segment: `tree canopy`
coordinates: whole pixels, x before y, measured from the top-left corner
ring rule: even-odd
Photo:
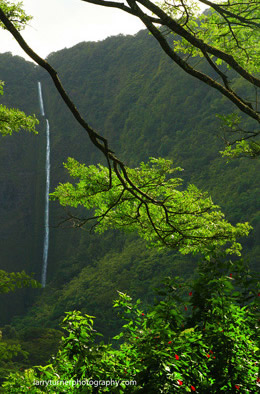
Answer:
[[[157,4],[147,0],[138,1],[130,0],[126,4],[119,2],[100,0],[83,0],[83,1],[103,6],[118,8],[139,18],[145,25],[158,42],[165,53],[186,72],[218,91],[234,104],[237,108],[256,122],[253,128],[245,129],[237,114],[232,114],[223,120],[233,138],[226,139],[228,147],[224,154],[231,157],[243,154],[252,158],[259,154],[259,143],[258,143],[260,115],[258,109],[258,90],[260,86],[260,81],[257,75],[259,64],[259,24],[260,13],[257,1],[251,0],[240,2],[236,0],[227,0],[223,2],[203,0],[192,1],[188,0],[174,1],[165,1]],[[3,27],[10,31],[20,45],[30,57],[49,72],[59,92],[77,120],[88,133],[92,142],[99,149],[113,162],[118,162],[109,149],[107,141],[92,129],[81,116],[64,90],[57,76],[57,72],[45,61],[32,51],[17,30],[31,17],[26,17],[21,7],[14,6],[12,3],[0,2],[0,19]],[[203,57],[210,67],[211,72],[203,72],[191,59],[198,56]],[[248,98],[247,88],[245,94],[236,88],[235,80],[239,77],[251,86]],[[200,9],[201,4],[209,6],[208,10],[201,14]],[[168,34],[173,34],[172,38],[167,38]],[[231,149],[234,143],[236,148]]]
[[[235,48],[228,46],[226,53],[217,47],[223,45],[223,40],[218,38],[229,34],[234,35],[233,19],[243,29],[252,29],[254,43],[257,32],[257,18],[258,12],[256,7],[251,8],[251,2],[249,8],[241,13],[241,6],[239,10],[240,16],[236,18],[238,7],[237,3],[232,2],[225,5],[215,5],[214,10],[200,16],[194,3],[185,2],[169,4],[165,4],[160,7],[147,0],[140,2],[149,12],[149,16],[132,0],[128,1],[128,6],[102,1],[97,2],[98,4],[118,7],[137,16],[144,22],[148,29],[159,42],[165,52],[180,66],[187,72],[219,91],[236,105],[240,110],[259,122],[259,114],[256,108],[242,98],[232,89],[227,76],[217,65],[223,63],[257,88],[260,82],[253,73],[253,66],[248,70],[244,68],[251,49],[245,49],[241,52],[247,55],[240,66],[233,54]],[[167,203],[168,195],[164,196],[165,200],[155,199],[151,190],[143,191],[139,188],[138,179],[133,179],[131,172],[124,164],[110,149],[107,140],[94,130],[84,119],[63,87],[55,69],[45,60],[41,59],[28,45],[23,39],[12,20],[12,16],[5,15],[11,10],[0,7],[0,18],[2,22],[29,56],[48,72],[61,96],[76,119],[87,132],[92,142],[106,156],[108,167],[108,179],[105,186],[108,191],[121,185],[120,196],[114,197],[120,208],[120,197],[126,193],[131,195],[130,199],[136,200],[137,208],[135,215],[135,220],[139,218],[141,212],[145,214],[151,228],[164,243],[169,238],[171,230],[179,234],[176,245],[188,236],[180,228],[176,231],[174,223],[170,223],[169,216],[173,207],[168,210]],[[192,189],[187,190],[191,197],[191,209],[188,213],[189,217],[196,222],[193,226],[193,230],[203,227],[202,223],[198,224],[196,218],[199,213],[204,212],[204,217],[210,206],[205,207],[200,199],[200,209],[194,206],[194,201],[199,200]],[[217,75],[215,79],[190,65],[189,58],[198,55],[198,51],[207,61]],[[156,26],[159,25],[167,27],[167,31],[178,35],[182,38],[174,41],[174,47],[165,39],[165,33]],[[220,11],[220,16],[228,26],[227,32],[216,34],[216,29],[222,29],[222,22],[215,18],[215,10]],[[160,222],[164,220],[164,224],[157,226],[150,212],[154,209],[158,211],[158,206],[163,215],[155,220]],[[109,204],[102,214],[107,217],[112,213]],[[195,231],[188,238],[199,238],[203,235]],[[234,42],[240,51],[240,32]],[[191,221],[186,218],[183,224],[189,228]],[[19,9],[21,23],[24,23],[24,14]],[[252,148],[247,145],[241,148],[246,148],[253,155]],[[248,135],[241,140],[244,145]],[[208,27],[213,23],[214,31]],[[217,78],[221,78],[222,84],[217,82]],[[210,235],[204,233],[204,240]],[[150,16],[150,11],[158,17]],[[148,201],[154,208],[148,207]],[[232,11],[228,10],[232,5]],[[210,234],[211,240],[214,234]],[[253,133],[249,132],[250,138]],[[254,131],[254,135],[258,134]]]
[[[3,136],[10,135],[14,132],[18,132],[22,129],[26,129],[28,131],[32,132],[37,133],[35,127],[39,122],[34,115],[30,116],[26,116],[24,112],[20,110],[8,108],[4,105],[0,105],[0,133]],[[4,94],[3,93],[3,87],[4,83],[0,80],[0,95]]]
[[[38,122],[34,115],[32,116],[26,116],[24,112],[16,109],[10,109],[3,105],[0,105],[0,132],[3,136],[6,135],[11,135],[13,131],[17,132],[22,129],[26,129],[36,133],[35,126]],[[7,16],[12,22],[16,29],[21,30],[25,27],[26,23],[32,19],[32,17],[27,15],[24,10],[21,3],[16,4],[6,1],[0,0],[0,8]],[[4,91],[3,88],[4,82],[0,80],[0,95],[3,95]],[[5,25],[0,21],[0,28],[6,29]]]
[[[14,3],[10,1],[0,0],[0,7],[1,9],[18,30],[23,30],[28,22],[32,19],[32,16],[29,16],[24,10],[22,2],[16,3]],[[0,22],[0,26],[1,28],[6,29],[6,27],[4,23]]]
[[[158,42],[164,52],[186,72],[211,87],[218,91],[234,104],[238,109],[257,122],[252,129],[243,129],[243,124],[234,114],[223,119],[231,135],[226,142],[228,146],[224,154],[228,156],[238,156],[242,154],[251,157],[259,154],[259,144],[258,140],[259,132],[260,114],[258,108],[258,90],[260,86],[259,74],[260,58],[260,11],[258,1],[250,0],[239,1],[235,0],[218,1],[198,0],[163,0],[158,3],[148,0],[127,0],[127,4],[120,2],[101,0],[82,0],[89,3],[110,7],[118,8],[139,18]],[[250,93],[237,89],[235,82],[239,77],[250,85]],[[206,72],[201,68],[200,63],[194,62],[194,58],[202,57],[210,67]],[[209,7],[205,12],[201,13],[200,5],[205,5]],[[236,145],[233,150],[230,145]]]
[[[202,199],[200,193],[194,186],[190,186],[185,193],[173,189],[178,183],[179,179],[165,181],[165,176],[171,172],[166,161],[159,161],[159,171],[141,164],[140,169],[132,170],[126,167],[109,148],[107,140],[94,131],[83,118],[64,89],[55,70],[49,63],[38,56],[23,39],[19,31],[29,19],[19,5],[0,3],[0,17],[3,27],[9,30],[27,54],[50,74],[57,89],[68,107],[78,122],[84,127],[95,146],[103,152],[107,159],[108,169],[102,168],[99,174],[93,167],[89,170],[98,175],[96,180],[92,175],[94,199],[93,194],[85,195],[86,183],[84,179],[79,182],[76,193],[71,185],[60,185],[54,194],[63,205],[76,205],[81,204],[88,208],[99,206],[96,216],[105,228],[104,223],[117,227],[117,218],[120,218],[120,228],[124,224],[130,230],[134,223],[141,227],[146,239],[163,244],[180,247],[189,240],[195,241],[221,239],[235,240],[236,236],[248,233],[249,228],[246,224],[239,227],[238,233],[234,237],[234,228],[227,229],[227,224],[221,219],[223,215],[218,212],[210,199]],[[258,9],[254,1],[243,2],[241,6],[234,0],[223,3],[204,1],[194,2],[186,1],[168,3],[164,2],[159,6],[147,0],[138,1],[142,6],[142,10],[134,0],[127,1],[128,6],[121,3],[95,0],[95,4],[120,8],[140,18],[154,37],[158,40],[162,48],[172,60],[187,72],[219,91],[236,105],[240,110],[259,122],[260,118],[257,109],[257,99],[254,106],[238,95],[233,89],[226,73],[230,69],[256,88],[260,86],[260,80],[254,75],[259,61],[258,48],[253,47],[259,34]],[[22,112],[13,113],[2,107],[3,112],[9,115],[8,119],[3,119],[3,134],[11,133],[11,129],[18,130],[22,124],[33,130],[36,120],[32,118],[26,118]],[[195,56],[204,57],[216,74],[213,78],[193,66],[188,59]],[[71,160],[67,165],[72,175],[82,177],[82,167]],[[244,145],[246,139],[256,136],[257,132],[249,132],[249,136],[239,140],[239,148],[252,154],[252,146]],[[239,122],[239,118],[234,114],[223,118],[230,129]],[[198,6],[200,2],[209,5],[212,9],[200,15]],[[173,45],[165,36],[165,32],[159,26],[167,27],[167,33],[174,33]],[[222,225],[221,236],[217,229],[219,220]],[[219,68],[223,63],[227,70]],[[170,203],[174,190],[175,196]],[[105,195],[105,201],[99,197]],[[214,231],[208,229],[213,225]],[[149,12],[145,14],[144,7]],[[84,190],[82,202],[82,187]],[[81,223],[88,221],[81,219]],[[246,69],[250,59],[251,63]],[[222,82],[218,82],[218,77]]]
[[[17,132],[23,129],[37,134],[35,127],[39,122],[34,115],[28,116],[22,111],[17,109],[9,108],[4,105],[0,104],[0,134],[3,136],[12,135],[13,132]],[[5,293],[13,291],[17,288],[30,286],[39,287],[38,282],[24,272],[10,273],[0,270],[0,293]],[[28,21],[32,18],[26,15],[21,7],[21,4],[15,5],[9,2],[0,1],[0,6],[7,14],[17,28],[22,29],[27,21]],[[0,80],[0,95],[4,95],[4,82]],[[4,27],[1,23],[0,27]]]
[[[226,260],[226,253],[235,252],[239,254],[240,247],[236,238],[247,234],[250,228],[247,223],[234,226],[227,222],[219,209],[208,196],[192,185],[183,190],[181,179],[172,175],[181,168],[172,168],[172,161],[152,158],[147,164],[142,163],[136,168],[127,168],[109,148],[107,141],[87,124],[62,86],[55,70],[28,47],[17,30],[11,13],[7,19],[2,7],[0,11],[1,20],[29,55],[49,72],[59,92],[74,116],[87,132],[94,145],[102,151],[107,159],[108,168],[101,165],[88,167],[71,158],[65,166],[76,182],[59,185],[53,195],[62,205],[76,207],[80,205],[93,212],[93,217],[79,218],[71,214],[68,219],[81,227],[94,218],[97,230],[101,232],[109,228],[122,228],[127,231],[136,231],[153,246],[177,248],[183,253],[202,252],[208,257],[199,266],[196,279],[190,283],[185,283],[179,278],[167,279],[158,291],[158,297],[154,306],[147,310],[142,309],[140,301],[133,303],[129,296],[121,292],[114,306],[120,310],[123,318],[127,321],[119,335],[113,338],[117,343],[117,348],[97,342],[92,317],[75,311],[69,312],[63,322],[66,335],[62,340],[58,352],[47,365],[11,374],[2,387],[8,392],[77,392],[157,392],[170,393],[174,391],[187,392],[253,392],[259,387],[258,365],[259,351],[257,339],[258,324],[255,314],[259,294],[256,289],[256,281],[242,261]],[[197,14],[183,1],[172,4],[159,7],[148,1],[139,1],[158,17],[148,15],[132,0],[128,0],[128,7],[124,4],[117,7],[140,17],[165,50],[183,69],[220,91],[250,117],[259,121],[257,110],[234,92],[219,63],[224,62],[254,86],[257,79],[249,69],[243,72],[243,63],[238,67],[238,58],[249,55],[249,46],[236,57],[228,54],[235,49],[228,48],[224,57],[217,43],[212,47],[210,33],[205,43],[196,30],[207,24],[202,18],[198,23]],[[184,56],[198,55],[196,47],[202,51],[202,55],[222,80],[222,84],[194,67]],[[233,11],[216,3],[200,1],[213,7],[226,21],[229,30],[223,35],[230,34],[239,48],[240,33],[234,38],[235,32]],[[182,54],[177,53],[171,48],[157,24],[181,31],[186,42],[176,42],[176,47]],[[255,8],[242,9],[235,22],[254,30],[257,25],[254,15]],[[24,274],[19,276],[2,274],[3,292],[9,291],[17,283],[28,283],[28,277]],[[7,359],[20,352],[20,348],[3,345],[0,350],[3,357]],[[93,387],[93,378],[105,383],[108,377],[118,380],[118,387],[110,387],[99,383],[101,387]],[[127,388],[126,376],[138,382],[138,386]],[[219,251],[229,243],[223,255]],[[219,62],[213,57],[219,52]],[[60,382],[70,382],[64,388]],[[228,7],[239,3],[227,2]],[[194,46],[190,52],[187,42]],[[254,154],[250,145],[250,155]],[[98,4],[110,3],[97,1]]]
[[[206,194],[201,192],[193,185],[189,185],[186,190],[180,190],[182,179],[171,176],[174,172],[183,170],[179,168],[173,168],[170,160],[151,158],[147,164],[141,163],[139,167],[134,169],[126,168],[130,182],[129,186],[125,185],[120,171],[113,171],[111,180],[107,168],[101,165],[88,167],[72,159],[68,159],[66,166],[71,176],[79,181],[75,185],[68,183],[58,186],[52,196],[58,199],[61,205],[74,207],[83,206],[87,209],[95,209],[94,217],[78,218],[70,214],[68,220],[72,221],[78,226],[83,226],[94,218],[98,221],[93,225],[99,233],[110,228],[121,229],[130,232],[135,231],[152,245],[158,247],[176,248],[184,253],[201,252],[207,255],[214,249],[231,242],[231,247],[226,251],[238,253],[240,247],[235,239],[248,234],[251,227],[247,224],[238,224],[234,227],[224,219],[224,215]]]

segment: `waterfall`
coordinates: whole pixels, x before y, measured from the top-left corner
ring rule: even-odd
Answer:
[[[41,279],[42,287],[45,287],[46,283],[47,270],[48,262],[49,237],[49,200],[50,178],[50,131],[49,122],[47,118],[45,118],[46,124],[46,168],[45,166],[46,172],[46,176],[45,199],[44,222],[44,232],[43,255],[43,259],[42,274]],[[38,87],[39,99],[41,115],[45,117],[44,105],[42,95],[41,82],[38,82]]]
[[[46,142],[47,140],[46,147],[46,179],[45,202],[44,225],[45,229],[44,238],[43,257],[42,280],[42,286],[45,287],[46,283],[47,268],[48,260],[49,238],[49,200],[50,178],[50,131],[48,119],[46,119]]]
[[[44,116],[45,116],[44,107],[42,95],[41,82],[38,82],[38,89],[39,99],[40,107],[41,115]]]

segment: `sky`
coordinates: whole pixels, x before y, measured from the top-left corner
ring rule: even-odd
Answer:
[[[121,34],[134,34],[146,27],[138,19],[120,10],[103,7],[86,3],[80,0],[23,0],[24,8],[26,13],[34,17],[27,27],[21,33],[23,37],[31,48],[42,57],[45,58],[52,52],[65,48],[69,48],[82,41],[99,41],[105,39],[106,37]],[[27,56],[12,37],[10,33],[1,29],[0,32],[0,53],[11,52],[15,55],[22,56],[29,60]],[[17,3],[18,1],[13,0],[12,2]]]

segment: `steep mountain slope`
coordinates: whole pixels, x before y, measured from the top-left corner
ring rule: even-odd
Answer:
[[[39,135],[31,135],[26,132],[0,138],[0,232],[0,268],[10,272],[16,271],[37,272],[38,278],[41,268],[43,227],[44,177],[44,135],[42,125],[38,125]],[[27,113],[39,115],[39,109],[37,93],[37,71],[34,65],[17,56],[13,57],[10,52],[0,56],[0,79],[5,82],[4,91],[4,96],[1,96],[1,102],[10,107],[19,108]],[[17,295],[11,294],[7,296],[2,296],[3,300],[1,304],[1,323],[7,320],[10,315],[23,312],[30,299],[28,291],[19,290]]]
[[[124,36],[112,37],[98,43],[83,43],[50,55],[48,60],[58,70],[65,87],[89,123],[109,140],[110,145],[126,163],[133,166],[151,156],[165,156],[172,159],[175,165],[184,167],[183,177],[186,184],[192,182],[210,193],[232,222],[249,221],[258,226],[256,210],[258,189],[254,179],[258,164],[254,161],[237,160],[227,166],[218,152],[222,145],[219,135],[219,124],[215,116],[216,112],[227,112],[232,108],[221,96],[187,75],[171,63],[146,31],[142,31],[135,36]],[[150,301],[151,289],[166,275],[191,275],[195,263],[193,258],[180,256],[172,251],[161,253],[147,250],[145,245],[135,239],[110,232],[101,237],[72,229],[55,228],[65,213],[57,204],[51,202],[50,211],[51,225],[48,276],[49,287],[44,291],[33,292],[32,296],[38,295],[38,301],[26,319],[17,321],[17,327],[45,324],[55,326],[66,310],[78,308],[100,317],[99,329],[109,336],[116,325],[111,309],[107,309],[119,289]],[[6,237],[0,252],[1,269],[34,271],[39,276],[42,261],[45,135],[42,121],[39,136],[18,135],[1,142],[0,148],[1,176],[1,240]],[[68,178],[61,164],[70,156],[88,164],[101,162],[105,159],[90,143],[86,134],[77,124],[57,94],[48,75],[43,71],[19,58],[8,55],[0,55],[0,78],[6,81],[6,93],[3,99],[7,104],[19,107],[29,113],[39,114],[37,91],[37,79],[42,82],[45,108],[51,129],[51,188]],[[255,231],[245,243],[246,255],[254,261],[257,256],[256,235]],[[6,311],[5,318],[23,311],[20,304]],[[26,305],[31,299],[27,293],[20,299]]]

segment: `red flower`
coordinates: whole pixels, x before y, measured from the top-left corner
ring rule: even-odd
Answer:
[[[187,306],[184,306],[185,311],[187,311],[188,307],[187,309]]]
[[[178,360],[179,360],[179,357],[176,353],[175,355],[175,359]]]
[[[257,378],[257,382],[260,382],[260,378],[258,376]]]
[[[191,385],[191,391],[196,391],[196,388],[195,387]]]
[[[210,358],[210,355],[209,354],[205,355],[209,358]]]
[[[258,292],[258,296],[260,296],[260,292]]]
[[[183,381],[179,380],[177,381],[180,386],[183,385]]]
[[[235,385],[235,388],[239,390],[240,388],[240,386],[239,385]]]
[[[213,354],[213,351],[211,350],[210,349],[209,353]]]
[[[189,296],[192,296],[192,292],[193,291],[189,292]]]
[[[232,273],[231,274],[230,272],[229,277],[232,278]]]
[[[217,357],[214,356],[213,358],[215,359]]]
[[[142,317],[143,316],[146,314],[142,313]]]
[[[171,344],[172,342],[173,341],[169,341],[168,344]]]

